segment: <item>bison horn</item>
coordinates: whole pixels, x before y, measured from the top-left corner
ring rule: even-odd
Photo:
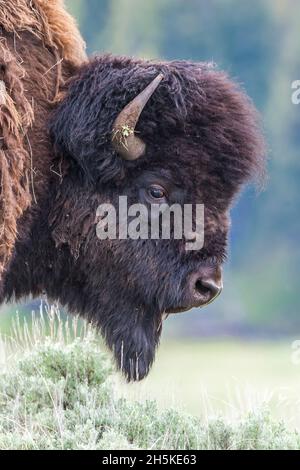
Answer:
[[[146,88],[129,103],[126,106],[119,114],[114,122],[112,138],[112,143],[116,151],[126,160],[136,160],[144,154],[146,148],[146,144],[139,137],[135,135],[135,128],[142,112],[149,99],[151,97],[164,77],[160,73]]]

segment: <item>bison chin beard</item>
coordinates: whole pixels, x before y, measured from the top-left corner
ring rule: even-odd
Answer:
[[[142,307],[138,307],[130,314],[123,312],[118,314],[114,314],[107,318],[105,323],[101,325],[101,331],[109,348],[113,351],[118,369],[122,371],[128,382],[141,380],[147,376],[155,357],[155,353],[160,339],[162,328],[162,316],[161,314]]]

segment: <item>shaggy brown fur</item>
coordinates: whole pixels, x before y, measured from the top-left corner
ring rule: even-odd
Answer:
[[[28,31],[44,41],[45,45],[58,49],[64,59],[78,65],[86,58],[85,49],[85,44],[77,28],[74,18],[67,13],[65,9],[63,0],[0,0],[0,25],[8,32],[12,32],[17,33],[23,31]]]
[[[33,111],[31,106],[24,94],[24,88],[22,82],[24,73],[17,61],[8,48],[5,41],[3,39],[0,43],[0,108],[0,160],[1,182],[0,209],[0,237],[1,241],[0,250],[0,276],[9,259],[10,254],[14,246],[17,233],[17,220],[28,206],[30,202],[28,175],[25,170],[26,162],[29,158],[28,152],[24,146],[24,137],[33,121]]]
[[[33,200],[34,204],[43,191],[42,177],[48,161],[48,172],[51,167],[49,146],[46,137],[45,123],[53,103],[57,99],[62,82],[74,72],[74,68],[86,58],[84,43],[73,19],[64,9],[62,0],[0,0],[0,168],[1,182],[0,205],[0,275],[7,266],[17,235],[17,221]],[[44,155],[42,162],[36,160],[36,155]]]

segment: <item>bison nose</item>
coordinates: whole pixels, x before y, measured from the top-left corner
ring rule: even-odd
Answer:
[[[198,307],[206,305],[212,302],[221,292],[223,287],[222,280],[221,268],[213,269],[210,268],[201,272],[195,273],[191,276],[190,281],[191,302],[194,307]]]

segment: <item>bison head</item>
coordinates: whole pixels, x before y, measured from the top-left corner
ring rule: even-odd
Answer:
[[[16,259],[22,258],[25,267],[23,283],[32,294],[40,294],[44,289],[50,298],[57,299],[71,311],[77,312],[99,327],[108,345],[113,351],[118,365],[129,380],[138,380],[146,376],[153,361],[161,332],[163,314],[206,305],[220,293],[222,286],[221,266],[225,258],[229,223],[229,210],[236,195],[243,184],[262,172],[264,150],[256,113],[252,105],[240,88],[210,65],[187,62],[150,62],[117,57],[103,56],[86,63],[66,87],[64,97],[51,118],[50,132],[56,159],[56,170],[51,172],[51,184],[47,197],[41,202],[31,226],[31,237],[16,249]],[[97,209],[103,202],[118,208],[119,196],[126,196],[128,205],[141,203],[146,207],[154,204],[204,204],[204,246],[198,250],[186,250],[186,239],[175,239],[171,230],[170,239],[144,239],[120,238],[101,240],[97,237]],[[9,283],[14,284],[12,274]]]

